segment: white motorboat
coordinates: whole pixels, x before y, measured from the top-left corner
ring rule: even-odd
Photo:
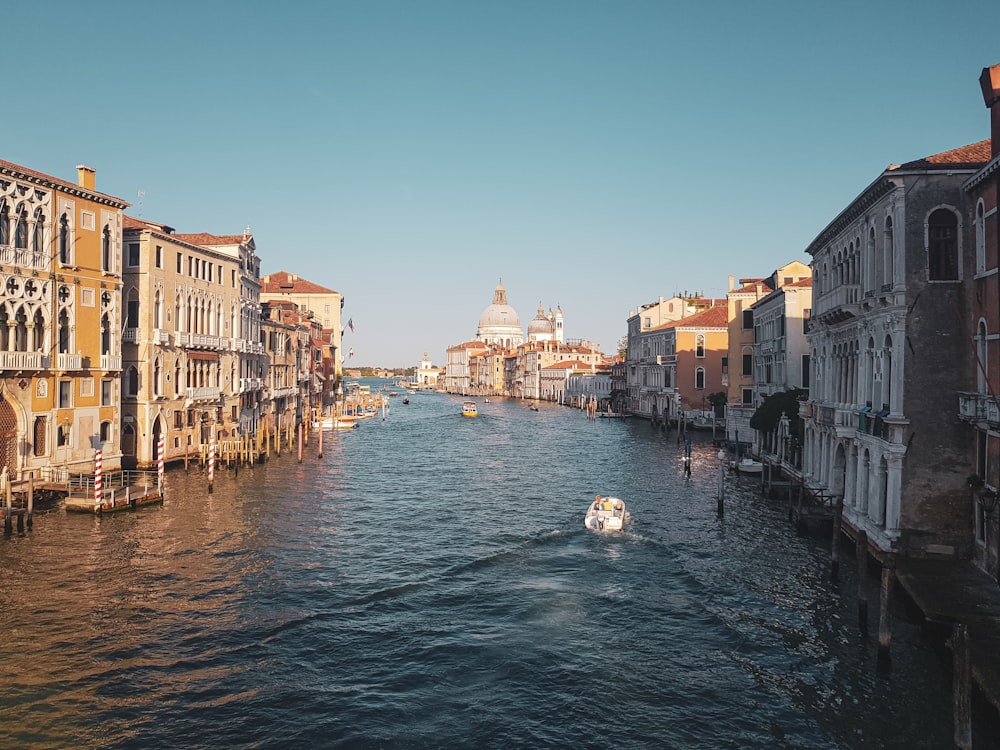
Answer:
[[[624,501],[617,497],[597,495],[588,508],[585,518],[585,527],[600,532],[622,532],[625,524],[630,520],[630,516],[626,509]]]
[[[760,462],[748,457],[745,457],[738,462],[734,462],[734,467],[739,473],[754,474],[758,474],[762,472],[763,466],[762,462]]]

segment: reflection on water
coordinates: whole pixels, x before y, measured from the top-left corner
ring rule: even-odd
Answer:
[[[935,748],[951,746],[950,678],[903,611],[896,614],[892,673],[875,673],[875,635],[858,633],[850,558],[842,563],[840,585],[829,583],[829,533],[799,536],[788,526],[782,502],[762,498],[754,482],[727,475],[726,515],[716,516],[716,451],[696,441],[691,478],[684,478],[678,442],[642,422],[588,421],[581,412],[543,404],[537,413],[505,400],[481,405],[478,419],[462,418],[460,398],[419,392],[385,419],[325,436],[321,461],[314,437],[299,464],[293,451],[254,467],[218,471],[211,495],[199,469],[169,471],[165,505],[100,519],[52,510],[38,514],[33,534],[0,540],[3,691],[0,695],[0,747],[397,747]],[[622,535],[600,536],[582,528],[586,506],[596,492],[624,497],[635,520]]]

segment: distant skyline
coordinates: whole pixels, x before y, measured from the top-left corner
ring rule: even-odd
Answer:
[[[54,1],[5,7],[5,51],[14,79],[7,96],[0,158],[72,182],[77,163],[96,169],[96,189],[133,203],[127,214],[171,225],[179,233],[237,234],[251,227],[265,274],[287,271],[344,294],[345,366],[413,367],[425,352],[441,367],[447,347],[470,340],[500,277],[525,329],[538,308],[563,307],[566,338],[594,340],[609,354],[626,331],[627,315],[646,303],[684,291],[724,297],[730,277],[762,277],[790,260],[810,261],[804,248],[886,167],[989,138],[989,119],[977,85],[981,69],[1000,62],[1000,3],[979,0],[964,3],[854,2],[820,5],[797,2],[686,4],[670,2],[572,0],[489,2],[174,2],[166,4]]]

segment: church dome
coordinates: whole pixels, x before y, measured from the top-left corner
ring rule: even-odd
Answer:
[[[487,343],[494,343],[506,347],[518,346],[524,340],[519,317],[515,309],[507,303],[506,291],[501,282],[496,288],[492,304],[485,308],[479,319],[477,338]]]
[[[540,303],[535,318],[528,324],[528,334],[529,338],[540,336],[550,336],[553,332],[553,327],[552,323],[545,313],[542,305]]]

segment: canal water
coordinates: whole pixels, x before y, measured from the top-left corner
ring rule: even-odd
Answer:
[[[695,441],[690,479],[676,438],[641,421],[589,420],[579,411],[543,403],[537,413],[518,401],[479,402],[480,417],[463,418],[460,396],[420,393],[392,400],[389,413],[347,432],[327,433],[320,460],[314,435],[300,462],[288,451],[259,466],[218,470],[211,495],[200,468],[168,470],[165,505],[104,518],[67,514],[58,506],[36,514],[33,533],[0,539],[0,748],[945,748],[952,745],[950,676],[902,605],[895,610],[892,671],[876,671],[878,594],[873,593],[871,632],[859,633],[853,555],[844,553],[839,586],[829,579],[829,531],[799,534],[788,524],[785,503],[763,497],[756,482],[727,474],[725,515],[717,516],[717,452],[706,437]],[[627,501],[634,521],[621,536],[603,536],[584,529],[583,514],[596,493],[619,495]],[[976,746],[997,744],[979,727]]]

